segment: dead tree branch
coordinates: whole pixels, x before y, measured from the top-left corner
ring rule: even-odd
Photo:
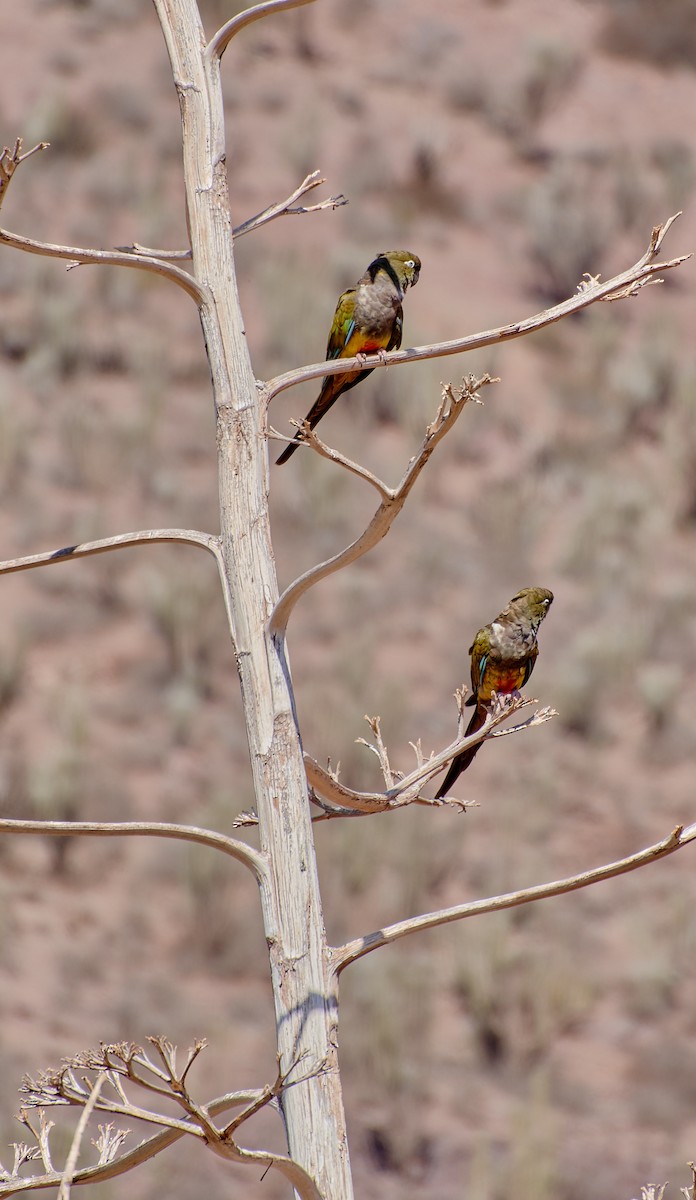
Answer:
[[[161,275],[184,289],[200,306],[205,299],[203,289],[187,272],[163,260],[147,255],[65,246],[30,239],[0,228],[0,243],[29,253],[66,260],[73,264],[107,264],[137,268]],[[20,164],[35,153],[48,147],[49,143],[40,142],[29,151],[22,153],[22,139],[18,138],[10,151],[6,146],[0,155],[0,205],[3,200],[15,171]]]
[[[328,209],[333,210],[348,203],[347,199],[341,194],[308,206],[298,206],[297,201],[305,194],[326,182],[320,171],[316,170],[306,176],[304,180],[286,200],[270,206],[233,229],[232,237],[236,239],[262,226],[279,217],[287,215],[302,215]],[[303,0],[308,3],[314,0]]]
[[[312,205],[305,206],[297,205],[297,200],[310,191],[326,182],[318,169],[309,174],[293,193],[283,201],[270,205],[259,213],[243,222],[232,230],[233,240],[267,224],[276,218],[287,215],[302,215],[329,209],[333,210],[348,203],[347,199],[341,194]],[[166,260],[190,260],[192,256],[191,250],[165,250],[148,247],[136,242],[128,246],[122,246],[115,248],[123,253],[144,255],[148,257]]]
[[[372,549],[384,538],[404,505],[414,485],[437,445],[455,423],[467,403],[479,400],[477,393],[480,388],[496,381],[487,375],[477,379],[470,375],[455,394],[450,384],[443,385],[442,399],[435,419],[427,428],[420,450],[410,463],[399,485],[393,490],[356,464],[331,451],[332,459],[373,484],[383,497],[382,502],[364,532],[345,549],[324,562],[311,568],[292,583],[282,594],[270,617],[269,630],[273,638],[280,642],[284,639],[290,615],[297,602],[312,586],[355,561]]]
[[[179,1140],[192,1130],[170,1129],[154,1135],[142,1142],[131,1151],[115,1157],[116,1151],[124,1139],[124,1131],[113,1132],[113,1126],[101,1127],[101,1136],[95,1143],[100,1152],[99,1164],[76,1171],[72,1182],[80,1184],[102,1182],[119,1176],[149,1160]],[[46,1171],[45,1175],[29,1177],[19,1177],[17,1163],[10,1172],[0,1166],[0,1199],[28,1190],[53,1187],[60,1183],[61,1173],[54,1171],[47,1148],[47,1133],[54,1124],[42,1118],[42,1131],[35,1131],[26,1116],[22,1121],[43,1145],[33,1153],[32,1148],[27,1148],[30,1152],[25,1161],[42,1157]],[[234,1107],[252,1103],[259,1094],[257,1090],[227,1094],[216,1099],[207,1106],[208,1113],[213,1117]]]
[[[574,891],[640,868],[667,856],[696,840],[696,823],[685,828],[679,825],[663,840],[631,856],[564,879],[481,900],[446,908],[393,924],[375,932],[350,941],[332,951],[331,957],[333,970],[337,975],[351,963],[371,952],[410,934],[473,916],[514,907]]]
[[[238,14],[223,25],[216,33],[206,48],[205,55],[207,62],[221,58],[233,37],[244,28],[263,17],[303,6],[314,2],[314,0],[267,0]]]
[[[23,139],[17,138],[12,148],[4,147],[0,155],[0,206],[1,206],[11,179],[19,165],[34,154],[48,148],[49,142],[40,142],[22,154]]]
[[[599,301],[611,301],[635,295],[648,283],[662,282],[655,277],[661,272],[675,268],[692,256],[688,254],[660,262],[654,261],[671,226],[681,213],[677,213],[662,225],[654,227],[648,249],[632,267],[603,283],[597,277],[587,277],[579,283],[576,295],[561,303],[525,319],[491,330],[444,342],[368,356],[363,360],[342,358],[295,369],[277,376],[268,382],[266,392],[268,403],[281,392],[302,382],[344,372],[401,365],[405,363],[447,356],[506,342],[546,327]]]
[[[363,466],[351,460],[322,441],[306,419],[298,422],[292,418],[290,423],[298,430],[300,436],[298,440],[299,444],[307,446],[314,450],[321,456],[341,466],[376,489],[383,500],[393,500],[396,490],[391,488],[372,472]],[[291,443],[295,442],[295,436],[289,437],[270,426],[268,433],[270,439]]]
[[[690,1186],[680,1188],[681,1193],[685,1200],[696,1200],[696,1165],[690,1161],[687,1164],[691,1171],[692,1175],[692,1182]]]
[[[258,881],[266,880],[268,873],[267,861],[263,855],[243,842],[219,833],[196,827],[162,822],[120,822],[54,821],[4,819],[0,820],[0,836],[6,835],[77,836],[111,837],[148,836],[188,841],[222,851],[251,870]]]
[[[0,243],[19,250],[38,255],[66,260],[75,265],[104,264],[140,269],[163,276],[178,285],[200,306],[204,300],[204,294],[202,288],[187,272],[168,262],[148,256],[117,251],[90,249],[47,243],[22,236],[0,227]]]
[[[67,546],[54,551],[50,551],[0,562],[0,575],[13,573],[47,565],[54,565],[126,547],[172,542],[180,542],[199,546],[209,552],[219,561],[219,540],[216,536],[195,530],[177,529],[152,529],[132,532],[98,540]]]
[[[510,734],[544,723],[556,715],[553,709],[547,708],[539,710],[526,720],[503,731],[496,732],[501,724],[512,714],[536,702],[522,697],[502,696],[497,697],[482,727],[469,737],[464,734],[465,721],[461,707],[463,695],[460,691],[458,695],[460,708],[457,737],[448,747],[424,760],[420,753],[417,767],[405,777],[392,769],[382,737],[378,718],[367,718],[375,740],[375,746],[361,738],[357,740],[377,755],[387,787],[384,792],[357,792],[340,782],[337,772],[324,768],[305,752],[304,758],[309,786],[333,806],[363,813],[388,811],[414,803],[437,807],[445,803],[465,808],[466,802],[445,798],[438,800],[422,796],[422,789],[463,750],[503,733]]]
[[[83,1139],[92,1113],[97,1105],[99,1096],[106,1079],[106,1074],[99,1072],[78,1122],[62,1175],[57,1200],[69,1200],[80,1150]]]
[[[24,1104],[19,1118],[40,1144],[34,1149],[23,1144],[15,1150],[15,1163],[11,1173],[0,1169],[0,1197],[5,1198],[27,1189],[106,1180],[133,1168],[187,1134],[198,1138],[217,1154],[232,1161],[274,1168],[288,1180],[303,1200],[323,1200],[312,1178],[293,1159],[263,1151],[251,1151],[239,1146],[232,1136],[239,1126],[262,1107],[277,1100],[289,1080],[279,1074],[274,1084],[252,1092],[234,1093],[208,1105],[199,1105],[192,1097],[186,1083],[187,1072],[206,1044],[199,1040],[188,1050],[182,1070],[177,1067],[177,1049],[164,1037],[150,1037],[157,1059],[146,1054],[143,1048],[127,1042],[108,1045],[67,1058],[59,1069],[40,1072],[36,1078],[25,1077],[21,1090]],[[98,1166],[76,1171],[76,1153],[92,1110],[166,1126],[166,1132],[144,1141],[135,1151],[115,1157],[128,1131],[115,1131],[112,1125],[100,1128],[100,1138],[95,1143],[101,1156]],[[83,1109],[64,1171],[53,1170],[47,1141],[52,1124],[45,1121],[44,1109],[65,1105]],[[132,1088],[142,1088],[156,1096],[174,1100],[186,1114],[183,1120],[140,1106],[130,1099]],[[43,1176],[23,1177],[18,1174],[23,1163],[41,1156],[48,1171]],[[219,1111],[244,1106],[240,1115],[220,1129],[213,1120]],[[38,1108],[42,1114],[39,1132],[32,1125],[28,1112]]]
[[[152,529],[138,531],[61,548],[57,550],[0,562],[0,575],[51,565],[127,547],[160,543],[183,543],[201,547],[213,555],[217,564],[231,635],[233,627],[230,620],[231,606],[230,590],[225,568],[224,557],[219,537],[201,531],[180,529]]]

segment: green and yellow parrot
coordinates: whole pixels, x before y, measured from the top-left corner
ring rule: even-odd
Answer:
[[[402,302],[407,289],[418,281],[421,264],[417,256],[407,251],[386,251],[377,255],[354,287],[344,292],[339,299],[330,332],[326,355],[327,359],[348,358],[397,349],[401,346],[403,317]],[[371,373],[372,369],[333,375],[325,377],[319,396],[305,418],[313,429],[342,393],[353,387]],[[285,463],[297,448],[299,441],[296,437],[277,458],[277,465]]]
[[[468,736],[479,730],[485,721],[493,693],[513,694],[526,684],[532,673],[538,654],[537,634],[553,600],[553,593],[544,587],[525,588],[517,593],[494,621],[479,630],[470,648],[472,692],[466,704],[476,706],[466,732]],[[461,773],[468,768],[483,743],[479,743],[470,749],[464,750],[454,758],[435,798],[441,798],[447,794]]]

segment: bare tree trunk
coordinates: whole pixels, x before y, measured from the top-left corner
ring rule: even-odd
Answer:
[[[295,717],[291,683],[281,642],[274,642],[266,626],[278,596],[268,508],[268,460],[264,430],[264,405],[252,372],[235,278],[226,170],[218,56],[204,56],[205,41],[195,0],[154,0],[164,29],[182,112],[185,180],[194,274],[206,294],[200,313],[211,369],[216,403],[222,552],[224,557],[226,601],[240,678],[257,803],[262,851],[270,865],[268,884],[261,884],[263,919],[270,956],[281,1070],[300,1082],[283,1090],[282,1104],[291,1156],[313,1176],[326,1200],[350,1200],[353,1195],[336,1049],[337,1003],[328,957],[301,745]]]

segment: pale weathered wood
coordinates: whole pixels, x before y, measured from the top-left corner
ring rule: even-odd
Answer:
[[[115,822],[29,820],[23,819],[1,818],[0,823],[0,834],[19,835],[35,834],[44,837],[68,837],[89,836],[105,838],[114,837],[153,837],[186,841],[205,846],[225,853],[250,869],[258,881],[264,880],[267,874],[266,859],[246,843],[217,832],[193,826],[172,823],[131,821]]]
[[[88,249],[47,243],[24,237],[5,229],[0,228],[0,244],[41,256],[63,259],[75,265],[85,265],[96,264],[121,266],[132,269],[139,269],[158,274],[173,281],[198,302],[200,298],[195,282],[186,271],[172,264],[150,256],[125,252]]]
[[[225,160],[223,114],[218,55],[205,52],[205,41],[195,0],[155,0],[167,45],[182,113],[185,181],[194,278],[203,293],[200,313],[212,374],[217,417],[223,582],[242,690],[259,820],[261,848],[269,863],[269,880],[260,882],[263,917],[270,956],[281,1071],[289,1073],[295,1063],[297,1084],[285,1089],[281,1097],[290,1154],[316,1181],[322,1195],[333,1200],[350,1200],[353,1195],[336,1049],[337,1008],[334,976],[329,967],[303,761],[289,673],[281,641],[274,641],[266,627],[278,597],[268,509],[268,458],[264,433],[265,413],[251,367],[235,278]]]
[[[685,828],[679,825],[663,840],[621,860],[612,862],[568,878],[485,899],[469,902],[424,914],[394,924],[355,939],[333,950],[333,962],[336,973],[365,955],[412,934],[473,916],[511,908],[575,891],[638,869],[657,861],[696,841],[696,823]]]

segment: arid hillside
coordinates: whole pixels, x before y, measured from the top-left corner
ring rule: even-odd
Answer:
[[[305,747],[355,787],[378,787],[377,760],[356,742],[377,712],[394,761],[409,769],[418,737],[427,753],[455,736],[454,688],[469,680],[470,639],[521,587],[539,584],[555,591],[530,692],[560,714],[548,725],[486,745],[458,787],[471,811],[421,809],[316,827],[329,936],[338,941],[424,910],[561,877],[632,853],[696,818],[696,267],[692,260],[639,294],[489,351],[377,372],[339,401],[320,428],[325,439],[396,483],[439,404],[440,382],[487,370],[500,377],[438,450],[387,540],[368,557],[309,593],[291,620],[289,644]],[[229,176],[236,223],[287,195],[316,167],[347,207],[279,220],[237,241],[238,276],[257,377],[322,360],[335,300],[381,248],[407,247],[422,258],[421,281],[405,301],[404,346],[444,340],[525,317],[574,293],[584,272],[608,278],[643,255],[653,227],[683,209],[664,246],[667,257],[696,250],[696,44],[691,0],[323,0],[258,24],[239,35],[224,58]],[[372,955],[343,977],[340,1043],[358,1197],[371,1200],[631,1200],[645,1183],[669,1180],[675,1198],[696,1155],[696,851],[687,848],[660,865],[548,903],[450,926]],[[188,548],[157,546],[0,578],[0,812],[7,817],[180,820],[226,830],[253,801],[234,662],[213,563]],[[266,952],[254,889],[233,864],[171,842],[46,839],[0,840],[0,1147],[23,1137],[13,1119],[21,1077],[89,1045],[162,1033],[181,1046],[202,1035],[212,1045],[195,1070],[199,1098],[275,1078]],[[208,370],[194,306],[166,282],[131,271],[66,265],[0,247],[0,560],[150,526],[218,529],[215,430]],[[178,106],[159,25],[147,0],[31,0],[0,6],[0,144],[51,142],[16,174],[2,211],[2,226],[31,237],[82,246],[186,245]],[[271,475],[276,557],[283,583],[353,539],[375,507],[368,488],[304,448]],[[113,1200],[281,1200],[282,1187],[193,1147],[172,1152],[97,1194]],[[282,430],[306,412],[318,389],[309,385],[277,397],[270,418]],[[277,1120],[267,1113],[248,1136],[281,1148]],[[234,2],[204,0],[207,32],[234,12]]]

